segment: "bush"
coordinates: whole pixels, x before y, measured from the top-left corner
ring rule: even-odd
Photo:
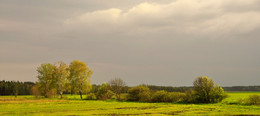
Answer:
[[[167,92],[163,90],[159,91],[157,91],[151,95],[151,102],[169,102],[169,97]]]
[[[248,97],[247,100],[247,104],[250,105],[260,105],[260,96],[258,95],[252,95]]]
[[[194,103],[196,98],[194,91],[190,90],[186,90],[188,91],[185,91],[185,94],[183,98],[183,101],[187,103]]]
[[[103,100],[111,99],[114,95],[114,93],[110,90],[109,89],[109,85],[108,85],[105,83],[101,84],[103,85],[98,89],[97,96],[97,98]]]
[[[150,90],[147,86],[141,85],[139,85],[139,86],[131,88],[128,90],[128,94],[127,97],[128,101],[134,101],[149,102],[150,100]]]
[[[239,104],[245,104],[246,99],[240,98],[237,100],[238,105]]]
[[[93,93],[89,93],[88,95],[87,93],[86,99],[89,100],[96,100],[97,99],[95,94]]]
[[[172,102],[177,102],[182,101],[185,95],[184,93],[176,92],[169,92],[168,95],[171,103]]]
[[[177,102],[181,100],[182,100],[182,99],[184,95],[183,93],[175,92],[167,92],[163,90],[159,91],[157,91],[151,95],[151,102]]]
[[[56,89],[52,89],[46,93],[46,97],[48,98],[52,98],[57,96],[57,90]]]
[[[110,90],[108,90],[106,94],[103,96],[107,99],[111,99],[115,94]]]
[[[227,92],[224,92],[223,88],[217,86],[217,87],[214,88],[211,93],[210,98],[210,102],[213,103],[220,102],[224,99],[228,97],[229,96],[225,93]]]
[[[38,85],[34,85],[31,89],[31,94],[37,98],[41,95],[41,94],[37,86]]]

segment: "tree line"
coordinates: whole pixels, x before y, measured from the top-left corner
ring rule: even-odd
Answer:
[[[35,82],[27,82],[11,81],[1,80],[0,83],[0,95],[15,95],[14,92],[17,92],[17,95],[32,95],[32,93],[31,91],[34,84],[35,86]],[[150,90],[154,91],[154,90],[158,91],[163,90],[169,92],[184,92],[193,88],[192,86],[182,87],[163,86],[149,85],[144,85],[147,86]],[[260,91],[260,86],[232,86],[230,87],[221,87],[226,91]],[[101,85],[92,84],[92,87],[91,92],[97,92],[98,89]],[[127,93],[128,89],[132,87],[126,86],[123,89],[123,93]],[[62,93],[71,94],[71,90],[65,89]],[[19,87],[16,86],[18,85]]]
[[[0,82],[0,95],[15,95],[13,96],[22,95],[30,95],[31,93],[31,89],[33,85],[34,87],[35,83],[31,82],[27,82],[11,81],[7,81],[3,80],[1,81]]]

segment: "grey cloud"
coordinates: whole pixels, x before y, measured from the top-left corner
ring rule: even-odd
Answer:
[[[255,0],[248,1],[240,0],[236,1],[230,0],[213,0],[205,1],[199,0],[189,1],[181,0],[173,1],[169,0],[165,1],[128,0],[124,1],[119,0],[105,1],[88,1],[84,0],[74,1],[70,0],[60,1],[27,1],[25,2],[8,0],[0,2],[0,47],[0,79],[28,81],[29,80],[36,81],[36,68],[42,63],[63,60],[67,63],[73,60],[78,59],[84,61],[94,70],[94,74],[92,78],[92,83],[100,83],[105,82],[115,77],[121,77],[130,85],[135,85],[143,83],[149,84],[178,86],[191,85],[194,78],[201,75],[206,75],[211,77],[220,85],[228,86],[233,85],[256,85],[259,77],[260,62],[259,43],[260,20],[259,1]]]

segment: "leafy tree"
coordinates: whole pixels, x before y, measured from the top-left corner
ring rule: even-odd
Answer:
[[[56,87],[57,91],[61,98],[63,98],[63,91],[67,90],[66,89],[66,87],[67,79],[69,75],[68,68],[69,68],[68,65],[61,61],[57,63],[56,63],[54,68],[54,72],[56,84]]]
[[[219,102],[223,100],[223,99],[227,97],[227,96],[223,89],[220,87],[216,85],[215,85],[213,80],[205,76],[203,77],[199,77],[195,80],[193,84],[194,86],[193,90],[195,91],[193,92],[188,93],[193,95],[190,95],[194,98],[190,99],[194,101],[192,102],[203,103],[208,103]]]
[[[109,81],[109,85],[111,86],[111,90],[115,93],[117,99],[120,100],[120,96],[123,90],[123,89],[126,85],[124,81],[120,78],[116,78],[114,79],[113,79]]]
[[[70,83],[72,90],[74,90],[80,94],[81,100],[82,98],[82,94],[85,92],[89,91],[91,89],[90,78],[92,76],[93,72],[89,67],[87,67],[86,63],[85,63],[81,61],[75,60],[70,63],[69,70],[70,74],[68,78],[68,79],[70,82]]]
[[[54,74],[55,66],[49,63],[45,64],[41,64],[41,66],[37,68],[38,76],[37,75],[39,86],[39,88],[44,96],[46,97],[50,97],[48,93],[53,89],[55,89],[56,83]]]

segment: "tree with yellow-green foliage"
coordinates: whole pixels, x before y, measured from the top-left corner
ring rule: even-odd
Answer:
[[[57,91],[61,98],[63,98],[63,91],[67,90],[66,89],[66,83],[68,83],[68,80],[67,79],[69,75],[69,70],[68,72],[69,66],[67,64],[62,61],[55,63],[54,68],[54,74],[55,78],[54,78],[56,82],[56,87]]]
[[[69,66],[69,73],[70,73],[68,77],[69,82],[72,89],[73,87],[74,91],[79,93],[82,100],[82,94],[90,90],[91,89],[90,78],[92,76],[93,72],[89,67],[87,67],[86,63],[83,62],[78,60],[75,60],[71,62]]]
[[[42,65],[37,68],[38,75],[37,78],[38,78],[39,90],[41,91],[42,95],[44,95],[46,97],[50,97],[50,96],[49,92],[54,89],[55,89],[56,82],[55,79],[56,81],[54,74],[55,66],[49,63],[45,63],[47,64],[40,64]]]
[[[194,86],[192,91],[187,91],[186,94],[187,99],[186,97],[187,102],[200,103],[213,103],[222,101],[223,99],[227,97],[227,95],[224,90],[220,87],[216,85],[215,85],[213,80],[205,76],[203,77],[199,77],[195,80],[193,84]]]

